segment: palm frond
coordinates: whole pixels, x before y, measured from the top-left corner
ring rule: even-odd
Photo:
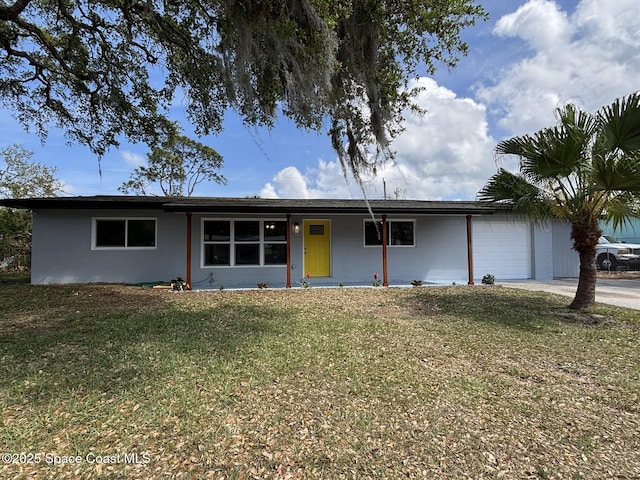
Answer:
[[[564,128],[569,129],[583,136],[591,137],[598,131],[598,120],[596,116],[579,108],[573,104],[568,104],[563,107],[556,109],[556,115],[558,119],[558,124]]]
[[[571,104],[557,110],[558,125],[543,129],[533,134],[515,137],[499,142],[495,149],[496,155],[516,155],[519,160],[519,174],[513,174],[501,168],[478,194],[478,199],[510,204],[515,212],[526,214],[538,220],[550,217],[565,219],[574,224],[585,224],[590,228],[604,215],[618,225],[625,217],[634,216],[640,211],[640,91],[615,101],[611,106],[602,108],[596,115],[585,112]]]
[[[636,151],[629,154],[615,155],[604,155],[595,157],[593,161],[592,178],[594,191],[600,191],[611,192],[615,191],[640,193],[640,151]]]
[[[549,179],[569,176],[575,173],[584,166],[586,159],[585,153],[590,141],[590,131],[581,131],[578,127],[570,125],[560,125],[553,128],[546,128],[534,134],[516,137],[499,142],[495,150],[498,155],[515,155],[519,157],[521,172],[538,182],[543,182]]]
[[[625,192],[611,198],[607,204],[602,216],[605,221],[611,224],[614,230],[624,226],[630,223],[631,219],[636,218],[640,218],[640,196],[632,194],[628,192]]]
[[[606,148],[611,151],[617,149],[627,152],[640,149],[640,90],[623,98],[615,100],[612,105],[604,107],[597,113],[601,123],[601,128],[606,144]]]
[[[527,215],[535,220],[542,221],[552,217],[550,203],[544,191],[521,175],[514,174],[502,168],[500,168],[496,174],[490,178],[486,185],[479,191],[477,196],[478,200],[483,201],[510,205],[514,213]]]

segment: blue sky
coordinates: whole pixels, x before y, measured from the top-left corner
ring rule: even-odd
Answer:
[[[503,138],[532,132],[555,123],[554,109],[570,100],[591,112],[640,88],[640,0],[520,0],[484,0],[483,4],[491,19],[463,32],[471,52],[452,72],[442,68],[434,78],[412,79],[426,88],[416,101],[428,111],[424,117],[407,116],[405,133],[392,145],[397,152],[396,160],[366,182],[365,189],[369,198],[382,198],[384,178],[388,195],[409,199],[471,200],[497,167],[492,148]],[[230,111],[222,134],[200,140],[216,149],[225,158],[222,173],[228,180],[228,185],[202,184],[194,194],[205,196],[254,196],[288,198],[361,198],[363,194],[354,180],[344,180],[341,168],[325,134],[301,131],[282,118],[272,130],[248,128]],[[0,117],[0,149],[17,143],[34,152],[32,160],[55,167],[68,195],[118,194],[117,189],[145,159],[148,149],[145,145],[124,144],[118,149],[112,149],[102,159],[102,177],[99,173],[98,160],[85,146],[68,146],[62,132],[52,129],[44,146],[34,133],[26,132],[5,109]],[[184,117],[184,110],[178,105],[171,113],[177,120]],[[185,123],[185,133],[192,131]]]

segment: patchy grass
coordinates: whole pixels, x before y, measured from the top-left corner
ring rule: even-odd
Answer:
[[[0,270],[0,284],[26,284],[30,282],[30,272],[9,272]]]
[[[565,317],[567,298],[500,287],[450,287],[399,289],[314,289],[180,293],[118,286],[37,286],[0,284],[0,405],[3,421],[0,437],[3,452],[16,452],[15,463],[0,465],[1,478],[315,478],[336,479],[421,478],[590,479],[637,478],[640,474],[640,312],[599,306],[586,324],[578,316]],[[52,465],[79,454],[81,463]]]

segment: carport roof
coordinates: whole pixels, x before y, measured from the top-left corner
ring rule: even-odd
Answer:
[[[374,214],[490,214],[511,210],[508,206],[472,201],[380,200],[367,200],[344,199],[277,199],[255,198],[203,197],[112,196],[78,196],[72,197],[27,198],[23,199],[0,199],[0,206],[33,210],[54,209],[77,209],[162,210],[168,212],[218,213],[293,214],[369,214],[369,206]]]

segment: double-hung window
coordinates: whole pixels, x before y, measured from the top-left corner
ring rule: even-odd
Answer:
[[[135,248],[140,249],[156,247],[156,219],[152,218],[93,218],[93,243],[92,247],[95,249],[118,249]]]
[[[387,220],[387,246],[415,246],[415,221],[411,220]],[[382,246],[382,221],[365,220],[364,225],[364,245],[368,247],[371,246]]]
[[[286,240],[287,226],[286,221],[274,220],[212,220],[204,219],[203,224],[203,266],[207,267],[220,266],[251,266],[286,265]]]

